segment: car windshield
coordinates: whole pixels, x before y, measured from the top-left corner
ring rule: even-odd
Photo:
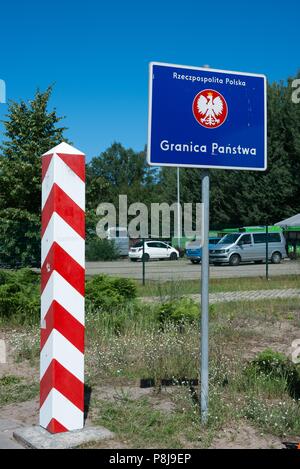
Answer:
[[[231,244],[235,242],[241,235],[240,233],[231,233],[226,235],[222,238],[221,239],[218,244]]]

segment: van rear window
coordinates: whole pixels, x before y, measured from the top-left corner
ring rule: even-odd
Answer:
[[[255,233],[254,235],[253,233],[254,242],[255,244],[262,243],[266,243],[266,233]],[[281,242],[281,238],[279,233],[268,233],[268,243]]]

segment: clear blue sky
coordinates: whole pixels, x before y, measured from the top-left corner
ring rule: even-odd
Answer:
[[[205,64],[221,69],[265,73],[271,81],[277,81],[295,75],[300,67],[299,52],[299,28],[300,6],[299,0],[292,0],[285,2],[264,0],[240,1],[162,0],[141,1],[61,0],[41,1],[33,0],[3,1],[0,10],[1,65],[0,78],[6,81],[8,99],[31,99],[37,87],[44,89],[51,83],[56,83],[51,103],[56,106],[59,114],[67,116],[65,124],[69,129],[66,135],[77,147],[86,152],[88,159],[104,150],[114,141],[118,141],[137,150],[143,149],[147,135],[148,64],[150,60],[198,66]],[[0,103],[0,119],[3,119],[7,106]],[[0,142],[4,128],[0,127]]]

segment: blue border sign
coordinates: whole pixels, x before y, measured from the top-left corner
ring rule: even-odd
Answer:
[[[162,63],[151,62],[149,73],[149,111],[148,134],[148,164],[156,166],[169,166],[249,170],[265,171],[267,167],[267,146],[266,79],[265,75],[227,71]]]

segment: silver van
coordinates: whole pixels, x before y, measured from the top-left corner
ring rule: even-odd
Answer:
[[[232,266],[238,266],[242,262],[251,262],[260,263],[266,260],[266,232],[252,232],[242,233],[231,233],[224,236],[215,247],[209,250],[209,261],[215,265],[219,264],[228,263]],[[268,234],[268,257],[271,262],[275,264],[280,263],[283,258],[287,257],[286,248],[286,242],[282,232],[272,232]]]
[[[107,239],[113,241],[117,249],[120,256],[128,256],[129,248],[129,239],[127,229],[126,227],[109,227],[107,231]]]

